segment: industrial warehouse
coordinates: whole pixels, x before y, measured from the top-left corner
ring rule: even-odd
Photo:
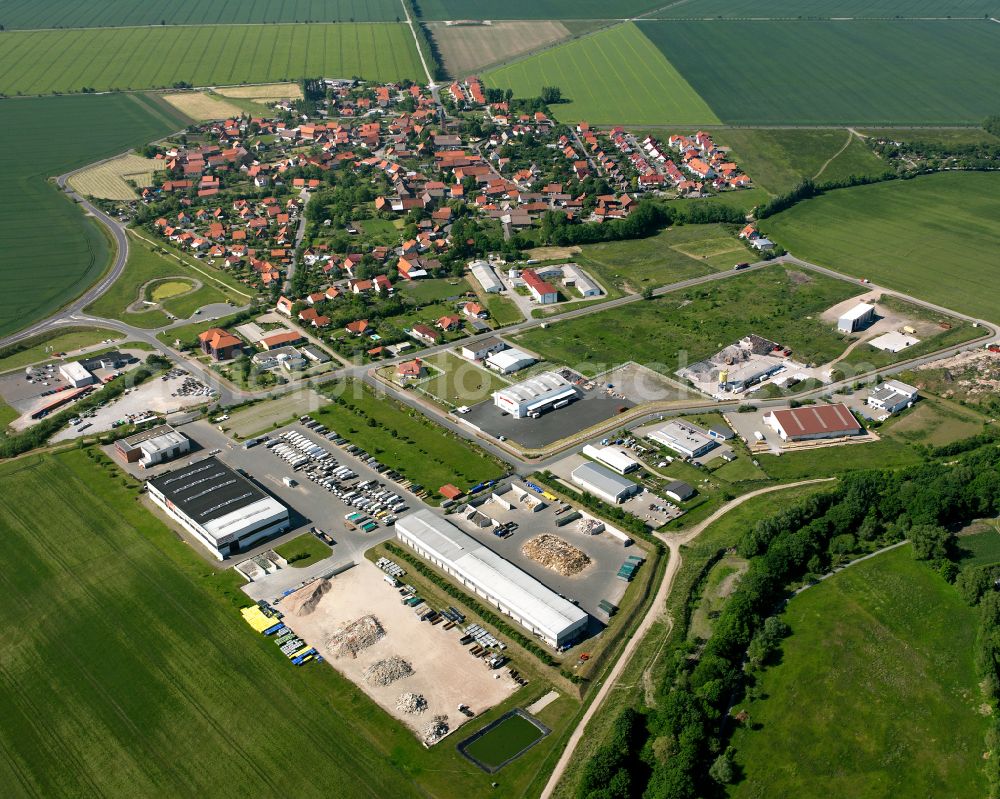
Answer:
[[[515,418],[536,418],[548,410],[560,408],[579,398],[580,394],[577,388],[561,375],[555,372],[545,372],[492,394],[495,405]]]
[[[115,452],[125,463],[138,463],[143,467],[149,467],[166,462],[190,451],[191,441],[169,425],[163,424],[115,441]]]
[[[764,422],[776,431],[784,441],[797,441],[834,438],[859,435],[864,431],[848,407],[842,403],[828,405],[810,406],[771,411],[763,415]]]
[[[424,509],[402,518],[395,525],[397,538],[434,564],[482,597],[553,647],[560,647],[571,642],[583,632],[588,622],[588,615],[569,601],[562,598],[535,579],[429,510]]]
[[[150,498],[172,518],[178,522],[212,553],[219,560],[246,550],[259,542],[288,528],[290,523],[288,508],[265,492],[251,481],[212,456],[184,467],[151,479],[147,483]]]

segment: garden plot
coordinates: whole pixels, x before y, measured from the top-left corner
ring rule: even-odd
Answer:
[[[318,650],[333,667],[365,692],[372,700],[424,740],[432,726],[436,728],[431,738],[438,741],[443,724],[450,733],[468,720],[456,707],[467,704],[476,716],[510,696],[518,687],[505,670],[493,672],[458,643],[462,634],[458,627],[448,630],[419,621],[412,608],[402,604],[399,592],[385,581],[383,573],[370,562],[364,561],[330,581],[330,589],[305,613],[296,606],[295,593],[281,602],[285,623]]]

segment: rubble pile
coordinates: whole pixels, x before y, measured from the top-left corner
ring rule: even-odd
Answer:
[[[446,735],[449,730],[447,716],[443,715],[438,715],[433,717],[432,721],[424,728],[423,735],[424,744],[430,745],[435,743]]]
[[[398,698],[396,704],[397,709],[405,713],[412,714],[418,714],[423,712],[428,708],[428,703],[423,695],[410,692],[402,694]]]
[[[398,656],[394,655],[376,662],[367,668],[364,673],[364,678],[370,685],[385,686],[409,676],[413,674],[413,669],[410,663]]]
[[[347,657],[356,658],[359,652],[373,645],[385,636],[385,630],[373,615],[365,615],[339,629],[328,638],[327,646],[334,657]]]
[[[522,553],[526,556],[548,568],[564,576],[571,576],[580,573],[591,563],[591,559],[582,551],[565,540],[550,534],[542,534],[527,541],[522,547]]]

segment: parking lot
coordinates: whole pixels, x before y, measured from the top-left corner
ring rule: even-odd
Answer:
[[[508,509],[500,502],[488,498],[469,507],[485,517],[495,520],[502,525],[512,522],[518,526],[505,536],[494,535],[494,526],[484,527],[467,518],[467,512],[448,515],[448,520],[478,541],[540,581],[552,590],[575,602],[592,617],[587,635],[595,634],[604,628],[607,616],[597,608],[603,598],[618,606],[628,584],[616,578],[618,570],[629,555],[644,555],[639,545],[624,546],[623,541],[606,531],[597,535],[581,532],[579,520],[560,526],[556,522],[571,513],[574,508],[557,515],[566,503],[548,501],[525,488],[529,495],[545,503],[546,507],[533,512],[526,503],[517,501],[516,492],[506,489],[508,484],[501,484],[498,492],[502,499],[513,504],[513,509]],[[565,576],[522,553],[522,548],[527,541],[545,533],[561,538],[584,552],[593,561],[577,575]]]
[[[544,447],[613,417],[622,411],[633,407],[634,403],[630,400],[610,396],[600,390],[584,391],[583,397],[565,407],[544,413],[537,419],[528,418],[516,419],[504,413],[495,406],[492,399],[473,406],[467,414],[456,417],[497,438],[503,436],[529,449]]]

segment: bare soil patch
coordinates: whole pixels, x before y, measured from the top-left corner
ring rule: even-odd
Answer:
[[[443,23],[432,23],[428,25],[441,53],[447,72],[457,78],[466,77],[484,68],[539,49],[569,38],[572,34],[560,21],[495,21],[488,25],[447,25]]]

